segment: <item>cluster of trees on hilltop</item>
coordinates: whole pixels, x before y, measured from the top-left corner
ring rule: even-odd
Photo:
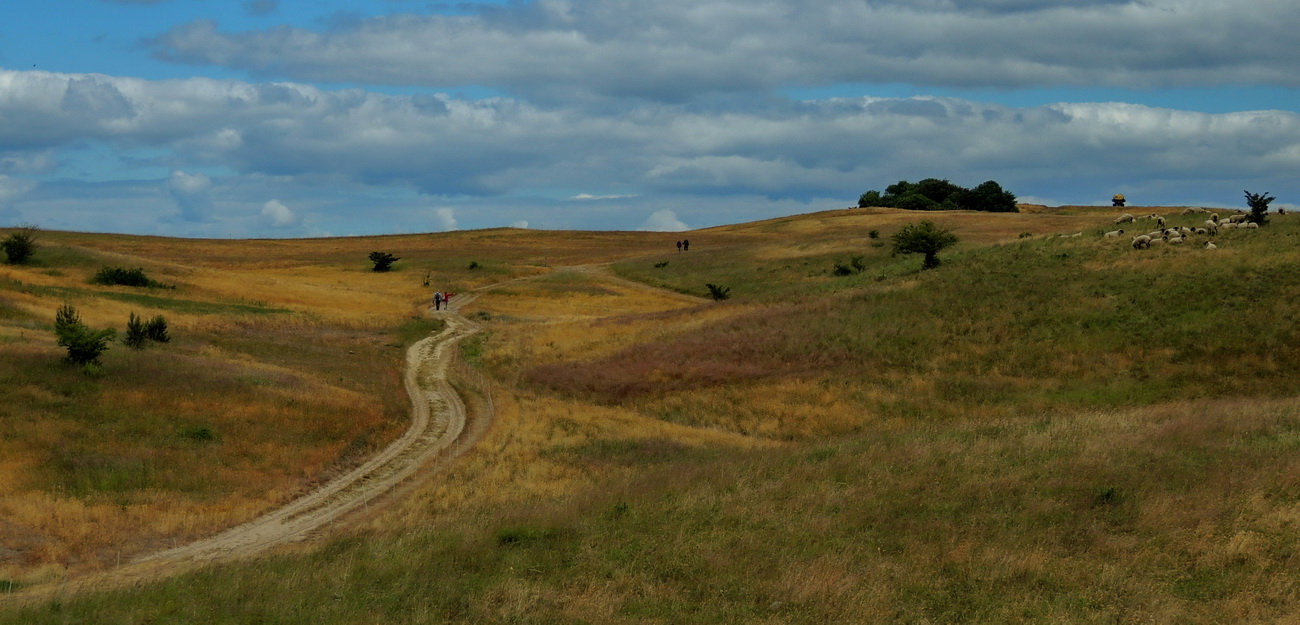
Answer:
[[[914,184],[905,180],[886,187],[884,194],[874,189],[860,195],[858,207],[880,206],[911,210],[970,210],[992,212],[1018,212],[1015,195],[1003,189],[997,182],[989,180],[971,189],[964,188],[945,179],[928,178]]]

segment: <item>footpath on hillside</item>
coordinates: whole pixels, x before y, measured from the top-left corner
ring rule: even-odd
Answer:
[[[368,506],[369,502],[388,492],[437,457],[443,466],[469,449],[486,430],[492,414],[485,414],[468,428],[466,407],[448,380],[447,373],[457,342],[478,331],[478,326],[456,312],[476,297],[466,293],[445,311],[432,313],[447,324],[441,332],[421,340],[408,348],[404,383],[411,400],[412,422],[402,436],[361,465],[316,490],[258,518],[208,538],[144,556],[107,571],[47,583],[0,597],[0,601],[33,599],[82,590],[113,587],[181,572],[199,565],[247,558],[274,547],[304,540],[348,514]]]

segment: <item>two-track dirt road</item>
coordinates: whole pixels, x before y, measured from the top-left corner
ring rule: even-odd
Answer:
[[[312,492],[251,521],[198,541],[140,557],[111,570],[52,582],[0,597],[0,601],[34,599],[52,594],[116,586],[177,573],[202,564],[247,558],[274,547],[304,540],[393,489],[423,467],[439,466],[468,449],[485,430],[491,414],[475,415],[479,422],[468,428],[466,407],[448,380],[447,373],[458,341],[478,331],[478,327],[455,311],[474,299],[474,294],[462,294],[450,311],[430,313],[447,323],[441,332],[417,342],[408,349],[404,385],[411,399],[411,422],[404,434],[365,463]]]

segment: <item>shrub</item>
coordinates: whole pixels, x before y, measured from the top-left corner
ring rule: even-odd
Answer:
[[[132,311],[127,322],[125,335],[123,339],[123,344],[134,349],[142,349],[148,339],[144,321]]]
[[[1244,191],[1248,206],[1250,210],[1247,220],[1258,224],[1262,226],[1266,224],[1269,206],[1276,198],[1270,195],[1266,192],[1262,194],[1255,194],[1248,191]]]
[[[91,279],[91,283],[111,286],[116,285],[136,287],[162,287],[162,284],[149,278],[144,272],[142,268],[134,268],[130,269],[119,267],[106,267],[100,269]]]
[[[880,235],[880,231],[877,229],[873,229],[868,232],[868,237],[873,240],[878,239]]]
[[[165,343],[170,341],[167,322],[163,316],[159,315],[146,322],[132,311],[127,323],[126,334],[122,342],[127,346],[138,349],[143,348],[147,341]]]
[[[168,323],[162,315],[158,315],[153,318],[146,324],[145,329],[147,336],[150,340],[155,342],[166,343],[170,341],[170,337],[168,333]]]
[[[476,261],[471,261],[468,266],[469,271],[470,270],[476,270],[480,268],[480,264]]]
[[[369,254],[369,259],[373,264],[373,271],[378,272],[385,272],[390,270],[393,263],[401,259],[389,253],[374,251]]]
[[[727,300],[730,296],[730,288],[728,287],[707,283],[706,286],[712,299],[716,301]]]
[[[936,267],[940,264],[937,253],[957,242],[958,238],[946,229],[936,226],[933,222],[923,221],[919,223],[907,225],[893,236],[893,253],[898,254],[921,253],[925,255],[923,269],[930,269]]]
[[[114,339],[116,333],[114,329],[93,330],[84,324],[75,310],[70,304],[63,304],[56,313],[55,330],[59,345],[66,348],[68,352],[67,359],[71,362],[80,365],[97,364],[101,355],[108,349],[108,343]]]
[[[34,254],[38,246],[36,240],[37,226],[20,226],[17,231],[12,233],[0,243],[0,249],[4,250],[9,264],[25,264]]]

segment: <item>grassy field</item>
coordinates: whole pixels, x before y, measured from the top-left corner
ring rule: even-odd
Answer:
[[[1259,231],[1222,232],[1213,251],[1192,243],[1140,251],[1100,233],[1115,228],[1111,209],[1075,207],[999,215],[861,210],[839,211],[691,232],[691,251],[676,253],[673,234],[551,233],[505,230],[349,240],[204,242],[48,233],[36,267],[10,268],[0,280],[0,385],[4,385],[0,525],[31,541],[0,541],[0,589],[59,579],[58,568],[109,564],[113,548],[184,539],[237,520],[313,483],[394,434],[402,418],[397,348],[433,329],[417,319],[431,285],[458,291],[494,284],[464,311],[486,329],[461,347],[467,365],[489,381],[497,417],[483,441],[457,464],[336,538],[246,563],[223,565],[129,589],[79,592],[0,608],[0,623],[135,622],[393,623],[1276,622],[1300,610],[1300,571],[1292,562],[1300,533],[1300,360],[1293,311],[1300,298],[1300,219],[1284,216]],[[128,309],[174,316],[176,344],[137,353],[115,345],[94,377],[61,363],[49,329],[56,305],[70,298],[94,327],[121,323]],[[952,229],[962,240],[934,271],[920,271],[920,258],[889,256],[888,237],[904,224],[926,217]],[[142,294],[167,301],[145,309],[85,280],[102,264],[127,260],[177,289]],[[364,258],[374,248],[403,257],[392,274],[372,274]],[[727,302],[704,301],[706,281],[733,288]],[[1157,207],[1173,223],[1197,224],[1206,217]],[[862,272],[833,276],[833,266],[858,256]],[[104,527],[116,528],[107,542],[90,539]]]

